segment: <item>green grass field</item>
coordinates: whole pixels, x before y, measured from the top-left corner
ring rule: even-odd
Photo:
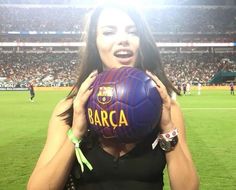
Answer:
[[[206,90],[199,96],[194,92],[189,96],[177,97],[185,117],[187,140],[193,156],[201,182],[201,190],[235,190],[236,188],[236,109],[236,96],[231,96],[228,91],[222,90]],[[64,97],[69,92],[65,91],[37,91],[34,104],[30,102],[28,92],[0,92],[0,172],[0,190],[22,190],[26,189],[26,184],[46,139],[47,127],[51,112],[58,101]],[[166,183],[165,190],[169,190],[167,179],[165,179]]]

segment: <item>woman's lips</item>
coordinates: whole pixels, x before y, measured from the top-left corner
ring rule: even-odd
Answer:
[[[119,49],[121,50],[117,50],[114,52],[114,56],[118,57],[119,58],[125,58],[132,57],[134,53],[130,50],[124,49]]]
[[[132,61],[134,53],[130,50],[125,49],[121,49],[116,51],[115,50],[114,55],[118,61],[119,62],[123,64],[128,64]]]

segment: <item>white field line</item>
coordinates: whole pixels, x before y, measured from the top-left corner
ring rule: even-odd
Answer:
[[[202,108],[201,107],[199,108],[180,108],[183,110],[236,110],[236,108],[223,108],[217,107],[213,108],[215,107],[205,108],[206,107]]]

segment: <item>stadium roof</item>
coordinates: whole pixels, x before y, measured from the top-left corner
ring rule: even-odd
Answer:
[[[204,6],[211,5],[209,6],[216,5],[236,5],[236,0],[140,0],[142,1],[146,2],[144,3],[146,4],[154,6],[163,5],[191,5],[189,6],[198,5],[206,5]],[[94,4],[96,4],[102,0],[0,0],[0,4],[62,4],[66,5],[71,4],[76,5],[87,6],[91,6]]]

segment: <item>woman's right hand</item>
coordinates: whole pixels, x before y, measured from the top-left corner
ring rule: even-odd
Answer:
[[[81,139],[87,130],[86,113],[85,108],[86,102],[87,102],[89,97],[92,93],[93,92],[93,88],[91,88],[91,86],[94,81],[95,80],[98,73],[96,69],[95,71],[92,72],[81,85],[76,96],[75,97],[73,101],[73,108],[74,112],[73,115],[72,130],[74,135],[79,139]]]

